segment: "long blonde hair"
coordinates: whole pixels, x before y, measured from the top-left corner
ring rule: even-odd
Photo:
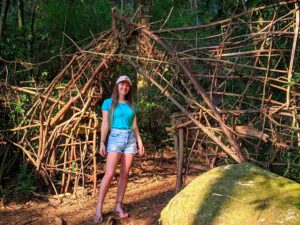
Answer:
[[[110,127],[112,126],[114,112],[117,106],[119,98],[119,93],[118,86],[120,83],[116,84],[115,83],[113,90],[111,98],[112,98],[112,102],[109,113]],[[132,89],[130,85],[130,88],[128,92],[125,96],[125,98],[128,104],[134,113],[134,117],[135,115],[135,110],[133,98],[132,93]]]

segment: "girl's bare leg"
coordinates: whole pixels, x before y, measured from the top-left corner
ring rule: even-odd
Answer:
[[[122,208],[122,203],[126,189],[128,181],[128,176],[132,165],[133,159],[133,154],[122,154],[121,159],[121,167],[119,180],[118,185],[117,195],[116,200],[116,204],[115,211],[117,212],[121,212],[121,214],[123,214],[125,213]],[[128,215],[127,213],[127,216],[125,215],[126,218]],[[123,217],[122,215],[119,216]]]
[[[102,219],[102,212],[104,199],[109,188],[113,177],[115,172],[116,167],[121,156],[121,153],[111,152],[109,152],[107,156],[106,165],[106,171],[104,176],[102,179],[99,191],[98,200],[98,202],[96,208],[96,216]]]

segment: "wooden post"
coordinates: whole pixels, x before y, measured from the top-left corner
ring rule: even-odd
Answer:
[[[178,136],[178,146],[177,151],[178,149],[177,156],[177,170],[176,187],[176,193],[178,193],[181,189],[183,185],[183,178],[182,176],[183,164],[184,140],[183,129],[179,129]]]
[[[96,116],[94,119],[93,142],[92,146],[93,152],[93,195],[92,193],[93,197],[96,195],[97,183],[97,162],[96,158],[97,148],[97,135],[98,123],[98,119]],[[100,146],[100,143],[99,144]]]
[[[61,184],[61,188],[60,192],[61,192],[63,193],[65,188],[66,180],[66,167],[67,169],[66,165],[67,161],[67,157],[68,151],[65,151],[64,156],[63,171]]]
[[[178,133],[176,129],[174,129],[173,132],[174,148],[175,153],[176,157],[176,164],[178,164]],[[176,125],[176,118],[173,116],[171,116],[171,121],[172,127],[175,127]]]

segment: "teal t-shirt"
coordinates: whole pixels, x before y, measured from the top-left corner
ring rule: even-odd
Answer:
[[[131,108],[130,107],[128,103],[122,103],[118,102],[117,106],[114,111],[113,119],[112,124],[112,128],[121,129],[131,129],[133,124],[135,114]],[[101,108],[101,109],[109,112],[111,107],[112,102],[112,98],[110,98],[105,100],[104,101]],[[137,113],[137,108],[135,105],[135,110]]]

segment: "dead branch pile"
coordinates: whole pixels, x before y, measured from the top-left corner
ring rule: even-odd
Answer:
[[[113,13],[112,29],[93,39],[90,44],[82,48],[74,43],[78,49],[68,64],[43,91],[34,90],[2,83],[7,89],[32,95],[36,100],[20,124],[13,129],[1,131],[0,135],[8,142],[22,149],[29,160],[52,186],[56,192],[67,192],[71,188],[75,193],[78,186],[84,186],[86,182],[92,182],[96,191],[98,167],[96,161],[96,157],[99,126],[98,117],[94,110],[103,93],[102,81],[116,63],[129,63],[178,107],[183,113],[174,117],[174,124],[169,131],[185,130],[186,147],[189,151],[189,156],[194,156],[204,160],[207,165],[214,166],[217,159],[228,157],[224,152],[238,162],[251,160],[265,166],[281,164],[276,155],[283,151],[299,151],[300,136],[299,131],[299,95],[299,67],[294,65],[299,61],[299,10],[297,1],[286,1],[276,4],[258,8],[235,15],[228,19],[206,25],[153,31],[135,24],[130,20]],[[259,18],[260,12],[275,8],[269,18]],[[131,44],[142,40],[146,41],[134,48]],[[12,132],[18,137],[17,142],[9,136]],[[61,80],[67,80],[68,84],[61,87]],[[260,161],[260,154],[267,156]],[[268,146],[268,150],[261,151],[264,146]],[[294,163],[289,163],[288,168],[292,167]]]

